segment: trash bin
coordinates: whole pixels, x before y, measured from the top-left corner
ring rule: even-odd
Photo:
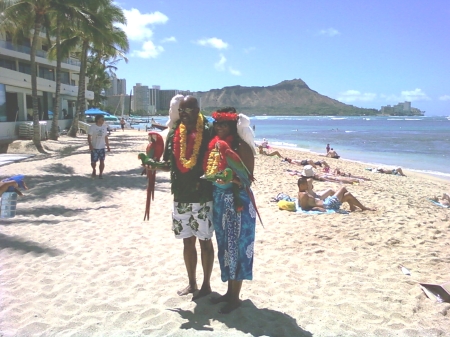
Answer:
[[[16,213],[16,209],[17,201],[18,196],[16,192],[4,192],[1,197],[0,200],[0,218],[11,218],[15,217]]]

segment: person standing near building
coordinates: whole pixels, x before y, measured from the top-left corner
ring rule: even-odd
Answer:
[[[95,118],[95,124],[91,125],[88,130],[88,140],[89,148],[91,155],[92,178],[96,178],[96,165],[98,160],[100,162],[99,167],[99,179],[103,179],[103,173],[105,165],[105,145],[108,152],[110,152],[110,148],[109,143],[107,126],[104,122],[104,115],[96,115]]]

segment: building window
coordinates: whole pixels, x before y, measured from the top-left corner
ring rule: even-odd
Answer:
[[[75,80],[71,80],[71,84],[72,86],[76,86]]]
[[[42,45],[42,48],[41,49],[46,52],[48,51],[48,46],[46,45]]]
[[[69,72],[67,72],[61,71],[61,83],[63,84],[70,85],[70,77]]]
[[[53,69],[40,66],[39,69],[39,77],[42,78],[47,79],[53,81],[54,81],[54,73]]]
[[[30,74],[31,76],[31,64],[27,63],[19,62],[19,72],[25,73],[26,74]]]
[[[0,67],[16,71],[16,65],[14,60],[11,60],[0,58]]]

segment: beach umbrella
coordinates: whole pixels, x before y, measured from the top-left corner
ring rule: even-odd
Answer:
[[[96,115],[101,114],[106,115],[110,115],[110,113],[103,111],[97,108],[91,108],[87,110],[85,110],[85,115]]]

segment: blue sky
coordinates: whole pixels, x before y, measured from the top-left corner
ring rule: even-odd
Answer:
[[[426,111],[426,115],[450,115],[450,2],[442,0],[319,0],[315,1],[293,0],[264,1],[244,0],[210,1],[202,0],[176,1],[119,0],[116,4],[123,8],[128,20],[127,26],[123,27],[130,40],[129,63],[120,62],[117,77],[126,78],[128,93],[137,82],[147,86],[158,85],[163,89],[203,91],[237,85],[246,86],[272,86],[284,80],[301,79],[313,90],[342,102],[360,107],[380,109],[383,105],[392,105],[405,101],[412,101],[412,106]]]

